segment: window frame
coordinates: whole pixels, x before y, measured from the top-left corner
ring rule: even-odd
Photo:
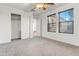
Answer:
[[[56,15],[56,13],[54,13],[52,14],[47,16],[47,21],[48,19],[47,26],[47,32],[51,32],[56,33],[56,29],[55,31],[49,31],[49,25],[52,24],[52,25],[55,24],[56,25],[56,22],[49,23],[49,17],[53,15],[57,16]],[[58,27],[56,27],[56,28],[57,28]]]
[[[74,10],[75,9],[71,8],[63,11],[58,12],[59,21],[58,25],[59,23],[59,31],[57,32],[62,33],[73,34],[74,32]],[[73,16],[72,17],[72,21],[60,21],[60,15],[59,14],[70,10],[72,10]],[[63,22],[72,22],[72,32],[71,33],[69,32],[61,32],[60,29],[61,26],[60,25],[61,23],[65,23]]]

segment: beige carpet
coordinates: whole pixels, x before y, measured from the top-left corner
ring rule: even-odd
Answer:
[[[52,40],[43,38],[42,39],[40,38],[33,38],[33,39],[19,40],[11,42],[12,43],[2,44],[0,46],[0,55],[5,56],[72,56],[73,55],[74,56],[79,55],[79,47],[74,46],[62,43]]]

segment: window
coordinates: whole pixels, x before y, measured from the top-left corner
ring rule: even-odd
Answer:
[[[49,15],[48,18],[48,32],[56,32],[56,12],[55,14]]]
[[[58,13],[59,17],[59,32],[62,33],[68,33],[73,34],[73,8],[71,9],[69,9]]]

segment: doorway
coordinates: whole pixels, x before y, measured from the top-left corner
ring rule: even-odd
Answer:
[[[21,15],[15,14],[12,13],[11,16],[11,37],[12,41],[15,40],[20,40],[21,38]]]

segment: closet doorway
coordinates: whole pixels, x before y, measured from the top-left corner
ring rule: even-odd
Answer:
[[[11,37],[12,41],[16,40],[20,40],[21,38],[21,15],[11,13]]]

